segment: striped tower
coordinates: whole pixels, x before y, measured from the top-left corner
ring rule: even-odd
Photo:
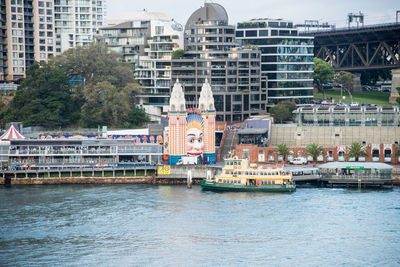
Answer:
[[[213,95],[210,84],[209,84],[207,78],[204,84],[203,83],[202,89],[200,93],[199,103],[199,107],[203,120],[204,126],[204,130],[203,134],[204,138],[204,147],[203,156],[206,160],[207,164],[216,164],[215,141],[215,121],[216,113],[214,105],[214,100]]]
[[[169,124],[169,155],[168,160],[170,165],[176,165],[179,159],[186,154],[186,141],[186,119],[187,115],[183,90],[181,85],[177,79],[172,90],[170,100],[170,104],[168,116]]]

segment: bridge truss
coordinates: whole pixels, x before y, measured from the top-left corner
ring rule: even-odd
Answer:
[[[341,29],[323,32],[316,32],[314,35],[314,55],[326,61],[331,63],[335,70],[356,71],[371,69],[387,69],[400,68],[400,23],[395,24],[377,25],[359,28]]]

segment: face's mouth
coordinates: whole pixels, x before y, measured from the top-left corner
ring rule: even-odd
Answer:
[[[186,154],[193,155],[200,155],[203,153],[201,152],[197,153],[189,152]]]

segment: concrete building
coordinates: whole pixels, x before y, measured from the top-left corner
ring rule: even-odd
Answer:
[[[400,134],[399,107],[350,107],[336,106],[330,107],[315,107],[300,107],[294,112],[298,114],[299,119],[299,123],[290,125],[280,124],[274,124],[271,129],[271,133],[268,147],[264,147],[262,143],[252,142],[244,142],[240,139],[240,144],[236,146],[236,155],[250,157],[252,162],[274,162],[282,160],[274,150],[279,144],[286,144],[293,152],[293,157],[301,156],[305,147],[310,144],[317,144],[323,147],[325,152],[316,160],[320,162],[339,161],[355,161],[355,159],[347,158],[346,154],[351,145],[356,142],[362,145],[368,156],[359,158],[359,161],[398,163],[400,162],[400,155],[395,155],[394,151],[399,147],[400,141]],[[247,129],[253,131],[258,129]]]
[[[35,61],[46,61],[49,57],[54,56],[55,52],[54,25],[54,9],[53,0],[30,1],[14,0],[1,1],[0,5],[2,8],[0,12],[1,16],[1,41],[0,45],[1,49],[0,64],[0,75],[1,79],[11,81],[25,78],[26,69]]]
[[[141,86],[142,92],[140,96],[140,102],[143,106],[148,114],[155,120],[160,120],[162,111],[168,111],[168,105],[171,82],[171,60],[172,52],[183,47],[183,27],[170,17],[162,13],[154,12],[144,10],[132,13],[119,15],[109,20],[109,26],[103,27],[99,29],[98,41],[107,45],[112,49],[122,54],[122,61],[132,64],[135,74],[135,78]]]
[[[313,37],[309,36],[300,36],[297,29],[293,25],[291,21],[276,19],[254,19],[238,23],[236,29],[236,38],[241,45],[245,47],[257,47],[261,52],[261,65],[262,87],[268,89],[268,106],[271,106],[281,101],[292,101],[298,104],[308,104],[312,102],[313,98]]]
[[[236,44],[235,37],[235,31],[234,26],[228,24],[228,16],[226,10],[221,5],[214,3],[205,3],[203,7],[196,10],[189,18],[185,26],[184,39],[184,46],[185,54],[183,58],[172,60],[172,80],[179,79],[184,88],[186,102],[189,106],[197,106],[202,85],[207,78],[213,90],[216,112],[216,121],[242,121],[251,115],[258,115],[265,109],[266,91],[261,87],[260,74],[260,52],[255,49],[243,49]]]
[[[54,2],[55,23],[56,33],[56,53],[59,54],[70,48],[87,45],[94,41],[94,37],[98,27],[105,25],[106,7],[106,0],[81,0],[77,1],[69,0],[53,0]]]

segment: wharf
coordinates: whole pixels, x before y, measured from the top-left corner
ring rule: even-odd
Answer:
[[[107,183],[111,184],[116,183],[153,183],[155,178],[155,173],[157,166],[145,166],[136,168],[122,167],[86,168],[69,168],[47,169],[41,169],[31,170],[27,169],[19,170],[0,170],[0,184],[8,184],[12,185],[23,184],[98,184]]]

